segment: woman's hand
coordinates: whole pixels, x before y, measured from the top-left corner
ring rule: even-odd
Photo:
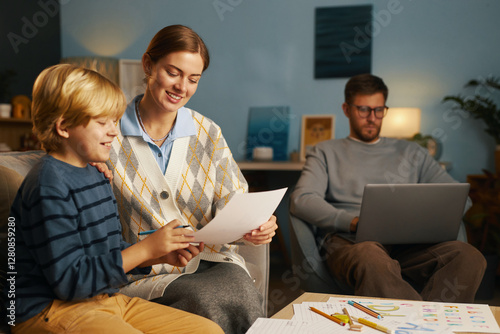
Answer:
[[[276,217],[273,215],[267,222],[263,224],[257,229],[253,230],[246,234],[245,233],[244,239],[258,245],[259,244],[266,244],[271,242],[273,237],[276,233],[278,226],[276,222]]]
[[[103,173],[105,177],[109,179],[110,183],[112,182],[113,178],[113,174],[112,172],[105,163],[101,162],[90,162],[89,164],[97,168],[99,172]]]

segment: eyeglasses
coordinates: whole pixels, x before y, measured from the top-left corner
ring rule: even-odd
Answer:
[[[357,108],[358,114],[361,118],[365,118],[369,117],[372,111],[373,111],[376,118],[381,119],[385,116],[389,108],[386,106],[384,106],[372,108],[368,106],[362,106],[351,104],[347,104],[349,105]]]

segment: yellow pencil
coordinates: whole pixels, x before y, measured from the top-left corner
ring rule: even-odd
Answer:
[[[352,316],[353,320],[367,326],[378,330],[386,333],[391,334],[395,332],[391,330],[386,327],[383,326],[365,319],[363,318],[357,318]]]

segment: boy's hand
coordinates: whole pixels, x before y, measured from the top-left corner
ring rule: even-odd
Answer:
[[[99,172],[103,173],[105,177],[109,179],[110,182],[112,182],[113,178],[113,174],[112,172],[105,163],[101,162],[90,162],[89,164],[97,168]]]
[[[189,248],[190,242],[194,242],[194,236],[192,236],[193,231],[185,228],[175,228],[182,225],[179,220],[173,220],[156,231],[140,242],[139,244],[144,243],[149,252],[151,260],[166,256],[168,257],[169,253],[185,248]]]
[[[158,259],[158,263],[166,263],[174,266],[183,267],[187,265],[189,261],[195,257],[204,250],[204,245],[201,241],[198,246],[192,245],[191,244],[186,248],[175,251],[168,254]]]
[[[175,228],[181,225],[181,221],[173,220],[141,241],[121,251],[124,271],[126,273],[138,266],[143,267],[165,262],[180,266],[185,266],[194,255],[187,254],[187,249],[197,255],[203,248],[203,244],[198,248],[189,244],[194,241],[194,236],[192,236],[193,231],[185,228]],[[177,252],[186,248],[186,252]]]

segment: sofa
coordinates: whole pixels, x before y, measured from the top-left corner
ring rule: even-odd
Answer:
[[[2,265],[1,272],[2,276],[6,275],[7,237],[7,226],[10,213],[10,207],[20,185],[25,176],[36,162],[46,153],[39,150],[37,151],[18,152],[18,151],[0,153],[0,235],[1,261]],[[269,244],[261,246],[240,246],[240,253],[245,259],[248,268],[257,288],[264,296],[263,309],[267,316],[267,311],[269,276]],[[5,280],[1,278],[2,289]],[[5,311],[2,301],[1,311]],[[0,328],[0,334],[2,333],[2,328]],[[0,315],[4,320],[5,316]]]

